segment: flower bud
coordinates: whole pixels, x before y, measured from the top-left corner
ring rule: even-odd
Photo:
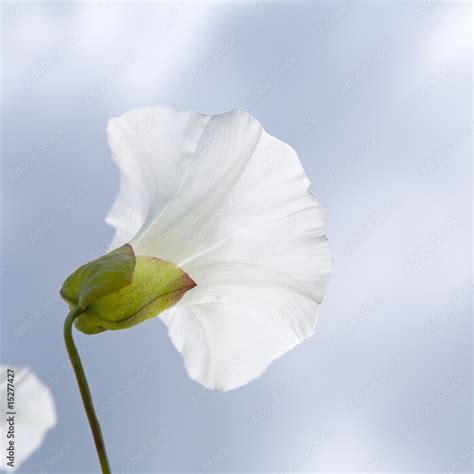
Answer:
[[[135,256],[132,246],[127,244],[103,256],[80,267],[66,279],[60,292],[63,299],[73,308],[79,307],[84,311],[75,321],[76,328],[87,334],[94,334],[107,330],[125,329],[157,315],[177,303],[187,291],[195,287],[196,283],[181,269],[171,262],[153,257]]]

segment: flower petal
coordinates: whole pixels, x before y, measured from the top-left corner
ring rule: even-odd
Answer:
[[[137,255],[149,255],[172,261],[185,270],[198,285],[187,293],[174,310],[162,314],[175,346],[182,352],[190,376],[212,389],[225,390],[238,387],[257,377],[272,361],[313,333],[318,305],[322,300],[330,275],[330,252],[324,229],[322,209],[308,190],[309,182],[293,149],[265,132],[257,121],[244,111],[238,110],[212,117],[194,113],[171,112],[166,107],[129,112],[109,125],[109,139],[115,156],[118,142],[115,136],[137,128],[137,122],[145,120],[144,113],[165,117],[149,135],[139,137],[121,164],[123,188],[113,209],[113,216],[126,216],[132,199],[141,218],[139,226],[127,226],[123,220],[119,223],[128,230],[116,236],[130,239]],[[239,354],[246,354],[235,369],[219,375]],[[288,306],[291,310],[281,316]]]
[[[185,365],[190,377],[212,390],[225,391],[237,388],[258,377],[268,366],[274,360],[313,334],[317,313],[317,304],[306,295],[276,287],[248,286],[241,283],[224,289],[224,294],[236,294],[234,301],[214,302],[189,305],[173,309],[163,314],[162,318],[169,329],[170,338],[178,351],[182,353]]]
[[[14,381],[15,393],[15,456],[14,469],[18,468],[30,455],[40,447],[48,430],[55,426],[57,422],[56,411],[54,401],[50,391],[28,368],[19,369],[15,368],[15,377]],[[2,462],[0,468],[9,471],[14,470],[5,464],[7,460],[5,455],[8,441],[6,434],[8,430],[7,418],[5,414],[0,425],[2,454]],[[6,405],[7,386],[6,381],[7,367],[0,365],[0,379],[1,385],[0,390],[1,398]],[[9,411],[5,405],[2,409],[3,414]]]

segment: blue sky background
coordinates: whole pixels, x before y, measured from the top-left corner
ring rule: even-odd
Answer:
[[[110,162],[105,133],[106,120],[137,106],[163,104],[215,114],[241,105],[251,111],[272,134],[294,145],[312,183],[312,188],[325,209],[334,262],[332,282],[321,310],[316,335],[273,364],[258,380],[241,389],[223,394],[208,393],[187,376],[159,318],[123,332],[77,337],[115,472],[197,472],[380,471],[417,472],[470,471],[472,460],[471,186],[472,106],[472,8],[468,2],[434,2],[190,3],[2,3],[2,320],[1,362],[32,368],[53,391],[60,419],[41,447],[18,472],[97,472],[96,456],[63,345],[61,328],[68,308],[56,296],[64,278],[81,263],[103,254],[114,232],[103,221],[118,189],[118,172]]]

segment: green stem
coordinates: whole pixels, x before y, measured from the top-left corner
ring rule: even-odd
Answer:
[[[111,470],[109,464],[99,422],[96,415],[87,381],[79,354],[75,345],[72,335],[72,328],[74,320],[84,311],[77,307],[70,312],[65,321],[64,328],[64,338],[69,357],[74,370],[84,406],[93,436],[98,456],[103,474],[110,474]]]

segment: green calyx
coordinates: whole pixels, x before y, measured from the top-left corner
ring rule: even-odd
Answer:
[[[135,256],[132,246],[127,244],[103,256],[80,267],[66,279],[60,293],[62,298],[73,308],[79,307],[84,311],[75,321],[76,328],[85,334],[94,334],[107,330],[125,329],[157,315],[177,303],[187,291],[195,287],[196,283],[181,269],[171,262],[152,257]]]

